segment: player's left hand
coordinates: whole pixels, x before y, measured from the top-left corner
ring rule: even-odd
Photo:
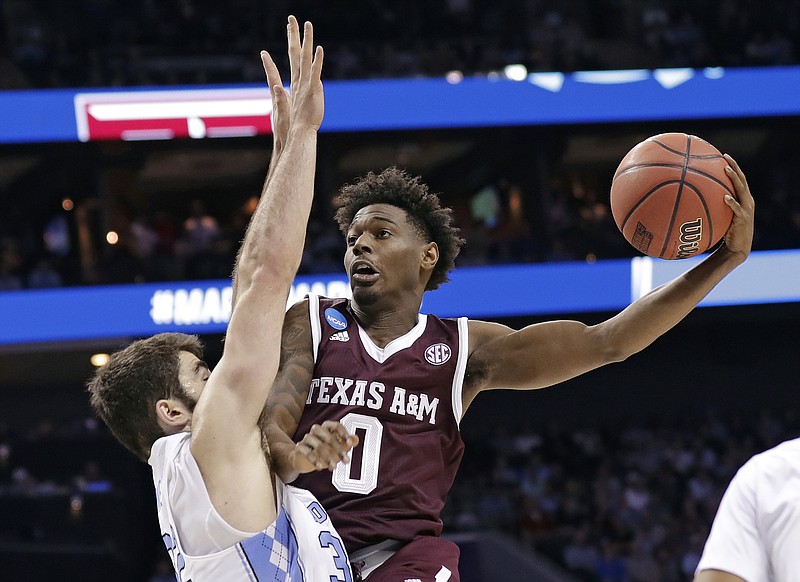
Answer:
[[[734,213],[732,223],[724,237],[724,246],[730,252],[741,256],[743,262],[751,251],[754,231],[754,217],[755,203],[745,176],[738,164],[729,154],[723,155],[728,164],[726,171],[733,183],[736,194],[736,199],[727,195],[725,201]]]
[[[305,473],[327,469],[333,471],[339,462],[350,463],[349,452],[358,444],[359,440],[357,436],[349,433],[340,422],[328,420],[321,425],[315,424],[302,440],[296,444],[294,450],[291,455],[293,468],[300,473]]]

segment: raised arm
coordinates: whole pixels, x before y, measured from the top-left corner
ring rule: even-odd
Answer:
[[[228,327],[222,358],[210,376],[194,411],[191,449],[203,475],[207,490],[215,507],[231,526],[254,532],[263,527],[273,501],[271,480],[261,448],[261,435],[258,419],[267,397],[278,366],[281,325],[289,290],[300,262],[313,194],[316,160],[316,140],[324,109],[322,85],[320,78],[323,57],[321,48],[313,52],[313,32],[310,23],[306,23],[302,45],[296,20],[290,16],[288,28],[289,55],[292,66],[292,92],[289,128],[285,145],[249,224],[238,259],[236,300]],[[281,86],[273,86],[273,94],[279,101],[286,96]],[[271,60],[268,55],[261,54],[266,66]]]
[[[550,386],[606,364],[621,361],[645,348],[678,323],[728,274],[745,261],[751,249],[753,235],[754,201],[743,173],[734,160],[726,155],[729,165],[728,172],[734,184],[738,201],[728,196],[725,201],[734,211],[734,218],[721,246],[702,262],[689,271],[646,295],[615,316],[592,327],[576,321],[554,321],[528,326],[517,332],[505,326],[481,322],[470,322],[471,354],[468,362],[464,396],[465,410],[480,390],[497,388],[532,389]]]
[[[279,72],[272,58],[266,51],[262,51],[261,56],[262,64],[264,69],[271,98],[272,110],[270,118],[273,140],[273,146],[269,165],[261,195],[263,199],[282,153],[288,137],[291,113],[291,95],[284,90]],[[235,306],[238,296],[238,269],[244,245],[239,248],[233,269],[232,280],[233,295],[232,302]]]

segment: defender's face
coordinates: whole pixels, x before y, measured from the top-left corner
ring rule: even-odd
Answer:
[[[209,369],[206,363],[193,354],[187,351],[181,351],[179,357],[179,381],[186,394],[193,402],[197,402],[210,375]]]
[[[373,302],[380,296],[385,293],[414,291],[418,289],[423,275],[420,267],[425,248],[428,244],[409,221],[405,210],[389,204],[373,204],[360,209],[354,217],[346,236],[347,248],[344,259],[344,265],[349,278],[354,299],[363,305]]]

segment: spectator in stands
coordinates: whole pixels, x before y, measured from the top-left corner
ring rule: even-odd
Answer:
[[[515,0],[501,0],[490,5],[466,0],[430,0],[421,11],[411,4],[404,12],[400,27],[397,11],[365,4],[347,16],[315,6],[318,25],[338,37],[331,53],[334,78],[409,76],[418,73],[437,76],[458,68],[468,75],[502,70],[505,65],[521,62],[538,71],[636,68],[730,66],[752,65],[769,66],[796,63],[800,7],[794,2],[772,2],[760,7],[758,17],[745,18],[753,7],[744,0],[731,0],[710,11],[706,3],[621,3],[604,0],[567,7],[552,1],[521,3]],[[205,2],[201,8],[187,1],[179,9],[168,9],[154,3],[139,11],[97,2],[79,4],[75,10],[47,9],[37,3],[9,2],[4,43],[10,62],[21,74],[4,78],[4,82],[19,77],[18,86],[56,87],[218,83],[256,79],[245,57],[267,31],[271,45],[279,41],[276,26],[255,26],[240,15],[251,14],[256,22],[270,23],[276,10],[255,0],[243,0],[235,13]],[[514,34],[516,24],[531,34]],[[392,50],[392,46],[407,47],[411,50]],[[300,9],[301,3],[293,1],[288,3]],[[435,30],[428,22],[441,23]]]

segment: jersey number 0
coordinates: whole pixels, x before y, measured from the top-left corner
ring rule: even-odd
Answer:
[[[332,476],[332,482],[338,491],[365,495],[370,493],[377,487],[383,430],[383,426],[377,418],[356,413],[349,413],[341,419],[342,425],[353,435],[359,429],[363,436],[361,444],[349,454],[359,451],[361,455],[361,471],[358,477],[351,476],[351,470],[353,463],[348,464],[342,463],[337,464]]]

